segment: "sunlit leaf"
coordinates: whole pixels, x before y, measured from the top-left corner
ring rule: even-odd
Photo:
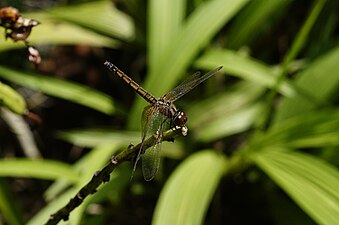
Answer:
[[[257,105],[252,105],[242,108],[237,111],[221,116],[221,115],[217,118],[211,118],[210,122],[204,125],[197,127],[195,134],[196,138],[200,141],[211,141],[248,130],[254,123],[254,122],[259,115],[262,110],[262,105],[256,104]]]
[[[115,8],[111,1],[105,0],[107,1],[97,1],[75,5],[76,6],[68,6],[55,8],[49,11],[50,14],[56,18],[80,25],[98,33],[117,38],[126,41],[131,41],[134,37],[134,26],[132,21],[130,17],[126,14],[120,11]]]
[[[159,61],[161,58],[161,56],[168,46],[168,43],[172,41],[172,39],[176,37],[177,33],[181,31],[181,29],[185,13],[185,7],[186,1],[178,0],[151,0],[148,4],[149,17],[148,32],[148,55],[150,63],[150,71],[155,70],[159,65]]]
[[[198,59],[195,63],[196,66],[200,68],[209,69],[213,68],[219,65],[223,65],[222,72],[228,74],[238,77],[245,80],[252,81],[256,83],[265,87],[274,87],[276,81],[277,75],[273,68],[255,59],[230,50],[224,49],[210,49]],[[283,82],[279,91],[285,95],[291,96],[295,93],[292,87],[287,82]]]
[[[79,130],[61,131],[57,133],[57,137],[61,139],[69,142],[75,145],[85,147],[93,147],[104,144],[110,144],[119,146],[127,148],[131,144],[137,144],[141,142],[141,136],[140,132],[134,132],[109,129],[83,129]],[[168,143],[168,142],[162,143],[161,155],[166,157],[175,158],[181,158],[184,152],[183,147],[181,143],[177,141]]]
[[[112,114],[114,110],[113,101],[110,97],[102,93],[88,87],[72,82],[61,80],[46,76],[31,73],[27,73],[13,70],[2,66],[0,66],[0,77],[14,83],[35,89],[43,92],[50,95],[68,100],[91,108],[107,114]]]
[[[283,99],[277,111],[276,116],[274,120],[276,122],[293,116],[300,115],[310,110],[323,105],[326,104],[327,100],[336,92],[339,82],[339,77],[337,71],[339,71],[338,56],[339,58],[339,48],[335,48],[326,54],[318,58],[313,62],[312,62],[308,68],[301,72],[295,75],[297,77],[295,83],[299,90],[303,90],[300,94],[290,98],[287,97]]]
[[[268,149],[268,150],[257,152],[252,155],[254,160],[260,168],[265,171],[304,211],[318,223],[331,225],[337,223],[339,216],[339,174],[338,169],[314,157],[302,153],[278,151],[274,149]]]
[[[0,105],[5,107],[17,114],[22,115],[26,110],[26,103],[22,96],[9,86],[0,82]]]
[[[40,160],[18,159],[4,159],[0,161],[0,176],[21,177],[31,178],[46,179],[64,179],[68,180],[72,182],[77,182],[79,178],[79,174],[72,170],[70,166],[64,163],[48,160]]]
[[[265,89],[251,82],[242,82],[229,90],[212,96],[212,97],[205,99],[199,99],[193,104],[186,106],[185,109],[188,119],[188,123],[187,124],[190,131],[199,141],[209,141],[244,131],[252,126],[260,111],[261,107],[260,105],[255,103],[257,99],[263,92]]]
[[[79,160],[72,166],[73,170],[81,174],[76,185],[80,187],[89,181],[92,176],[98,169],[102,168],[105,164],[109,162],[111,156],[118,150],[120,146],[115,144],[101,144],[93,149]],[[64,182],[64,180],[58,179],[46,190],[45,195],[46,199],[52,199],[56,197],[61,192],[71,184],[68,182]]]
[[[320,110],[314,112],[308,113],[285,120],[273,126],[263,138],[264,139],[260,139],[258,144],[262,146],[283,146],[295,148],[321,147],[338,146],[339,142],[338,136],[339,136],[339,110]]]
[[[191,156],[179,166],[167,181],[161,193],[155,210],[152,225],[180,224],[190,225],[197,224],[202,224],[210,202],[214,192],[227,166],[227,162],[224,157],[211,151],[202,151]]]
[[[47,197],[48,195],[49,199],[53,196],[52,201],[50,202],[29,220],[28,225],[42,224],[46,223],[49,217],[45,215],[50,215],[58,210],[67,204],[72,197],[78,192],[83,185],[90,181],[91,178],[96,171],[104,166],[110,160],[110,156],[117,150],[117,145],[105,145],[105,144],[93,149],[89,154],[84,157],[74,166],[73,170],[80,170],[82,174],[80,178],[78,174],[78,181],[75,186],[66,191],[64,190],[67,186],[60,185],[58,188],[48,192]],[[93,197],[93,195],[91,195],[86,198],[81,207],[76,208],[70,215],[70,220],[81,220],[83,207],[87,208],[86,207]],[[114,171],[112,176],[110,182],[119,182],[120,179],[118,171]],[[62,193],[56,199],[53,195]]]
[[[126,145],[133,143],[137,143],[141,141],[141,136],[139,132],[135,132],[121,131],[106,129],[82,129],[80,130],[63,131],[58,132],[57,136],[62,139],[70,142],[77,146],[90,147],[94,147],[101,144],[107,143],[121,145]]]

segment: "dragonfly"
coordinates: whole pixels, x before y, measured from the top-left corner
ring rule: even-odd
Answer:
[[[109,70],[122,79],[138,94],[150,104],[144,108],[142,115],[142,137],[141,146],[142,146],[147,137],[151,135],[155,138],[155,144],[147,150],[145,150],[141,147],[134,161],[133,173],[135,171],[137,163],[141,156],[142,164],[142,169],[144,178],[147,182],[154,178],[158,171],[160,163],[160,155],[163,132],[169,128],[173,128],[177,129],[184,128],[187,121],[187,116],[185,112],[176,108],[174,102],[186,94],[198,85],[212,76],[222,69],[222,66],[219,67],[203,75],[199,72],[194,73],[179,85],[161,97],[157,98],[138,84],[112,63],[107,60],[104,64]],[[183,135],[186,135],[187,131],[186,129]]]

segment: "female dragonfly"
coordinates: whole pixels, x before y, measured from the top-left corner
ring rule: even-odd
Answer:
[[[104,64],[108,69],[121,78],[139,94],[143,98],[150,104],[144,108],[142,115],[142,138],[141,147],[147,136],[154,134],[155,144],[148,150],[143,152],[142,146],[135,159],[134,164],[133,172],[135,171],[137,163],[141,155],[142,161],[142,169],[144,177],[146,181],[152,180],[158,171],[160,160],[160,152],[163,132],[169,127],[178,129],[184,127],[187,121],[187,117],[184,111],[178,110],[174,104],[174,102],[180,98],[201,83],[215,74],[223,68],[221,66],[203,75],[199,72],[197,72],[171,91],[159,98],[154,97],[151,93],[148,92],[119,69],[115,65],[108,61],[107,60]]]

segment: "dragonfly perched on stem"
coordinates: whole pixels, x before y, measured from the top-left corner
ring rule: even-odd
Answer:
[[[106,61],[104,64],[108,69],[121,78],[139,94],[143,98],[150,104],[144,108],[142,115],[142,138],[141,147],[134,161],[133,173],[135,171],[137,163],[141,156],[142,160],[142,167],[144,178],[148,181],[153,179],[159,169],[160,157],[160,152],[163,132],[168,128],[173,128],[182,131],[185,136],[187,132],[185,125],[187,121],[187,117],[185,112],[177,109],[173,103],[198,85],[212,76],[221,70],[222,66],[219,67],[203,75],[199,71],[192,75],[186,80],[171,91],[159,98],[157,98],[143,88],[123,72],[110,62]],[[149,150],[145,151],[142,146],[142,143],[146,140],[144,139],[152,134],[156,142]]]

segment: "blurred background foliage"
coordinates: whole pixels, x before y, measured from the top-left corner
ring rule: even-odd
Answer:
[[[51,214],[63,206],[91,178],[95,171],[103,167],[114,153],[140,141],[140,115],[146,103],[120,80],[107,72],[102,64],[108,59],[156,96],[161,96],[195,70],[208,71],[220,65],[224,66],[221,72],[176,103],[188,113],[189,136],[163,145],[161,168],[154,181],[144,182],[139,168],[130,182],[132,166],[127,163],[112,174],[110,182],[102,186],[70,215],[70,220],[61,224],[290,224],[337,224],[339,216],[339,135],[338,86],[339,81],[338,14],[339,2],[323,0],[302,1],[194,0],[162,0],[88,1],[84,0],[32,1],[5,0],[0,2],[0,7],[15,6],[25,17],[37,19],[41,24],[33,29],[28,41],[40,51],[42,62],[36,69],[28,62],[24,43],[2,39],[0,43],[1,153],[0,166],[0,224],[44,224]],[[43,121],[40,125],[22,116],[27,109],[41,117]]]

